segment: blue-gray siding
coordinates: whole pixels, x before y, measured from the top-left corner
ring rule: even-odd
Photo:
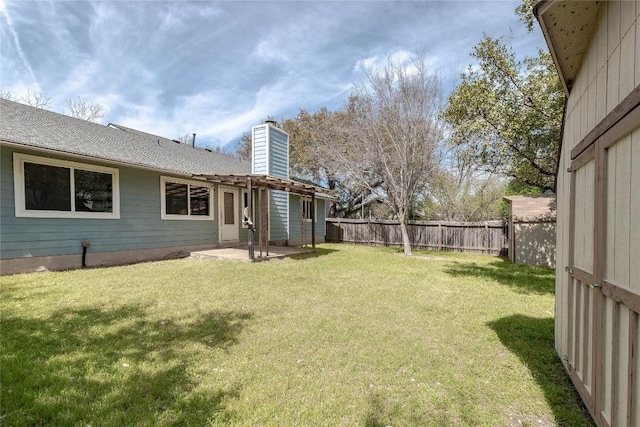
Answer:
[[[289,194],[285,192],[274,190],[270,190],[270,240],[276,241],[288,239],[289,215],[289,205],[288,201]]]
[[[253,127],[253,142],[252,165],[253,173],[258,174],[268,174],[267,163],[267,132],[268,124]]]
[[[300,203],[300,196],[291,194],[290,196],[289,209],[290,215],[289,222],[290,228],[289,235],[291,239],[297,238],[301,238],[301,228],[300,224],[301,220]],[[325,236],[325,199],[316,199],[316,222],[315,226],[316,230],[316,236]],[[311,240],[312,226],[310,221],[306,221],[306,237],[309,243]]]
[[[81,240],[91,240],[91,252],[103,252],[123,250],[144,249],[190,245],[214,245],[218,240],[217,214],[213,221],[173,220],[160,220],[160,173],[124,167],[119,167],[120,195],[120,219],[29,218],[16,218],[13,181],[13,149],[3,147],[0,151],[0,258],[5,259],[34,256],[44,256],[77,254],[82,252]],[[217,197],[214,196],[214,212],[217,212]],[[21,152],[42,156],[36,152]],[[89,164],[99,164],[91,162],[82,162]],[[57,156],[48,156],[58,158],[65,158]]]
[[[289,142],[288,135],[284,132],[274,127],[270,127],[269,132],[269,174],[275,177],[289,179],[288,159],[289,153]]]

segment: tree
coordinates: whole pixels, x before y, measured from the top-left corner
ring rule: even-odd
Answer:
[[[178,141],[179,143],[191,145],[194,143],[194,138],[193,134],[187,133],[184,134],[176,138],[175,141]]]
[[[84,120],[95,122],[105,117],[108,113],[104,106],[98,103],[93,103],[89,102],[85,99],[78,96],[77,100],[69,99],[66,102],[68,110],[64,113],[72,117]],[[45,109],[49,109],[51,102],[50,98],[46,96],[40,91],[32,91],[28,88],[27,91],[22,97],[18,98],[14,97],[10,91],[4,91],[0,90],[0,98],[29,105],[38,108]]]
[[[330,111],[324,107],[313,113],[300,109],[296,116],[277,123],[277,125],[288,133],[290,137],[290,174],[292,178],[310,181],[327,186],[333,193],[335,198],[331,201],[329,216],[334,217],[352,217],[362,212],[363,207],[377,201],[376,197],[365,191],[338,167],[340,166],[324,153],[331,150],[339,150],[341,146],[347,143],[344,129],[350,129],[349,114],[347,110]],[[247,131],[236,145],[236,155],[246,160],[251,160],[251,134]],[[380,186],[379,182],[370,184],[376,188]]]
[[[66,103],[68,110],[68,115],[77,118],[88,121],[96,122],[105,117],[108,113],[102,104],[88,102],[87,100],[78,96],[77,100],[68,99]]]
[[[0,98],[16,102],[18,102],[38,108],[45,109],[50,108],[51,100],[41,92],[37,91],[32,92],[28,88],[27,91],[22,97],[18,98],[14,97],[10,91],[0,91]]]
[[[363,208],[378,200],[377,195],[358,184],[331,156],[326,156],[327,151],[344,150],[344,146],[349,143],[349,133],[354,124],[355,117],[352,110],[348,108],[332,111],[322,108],[313,114],[301,109],[296,117],[292,119],[287,119],[282,122],[283,129],[290,135],[291,165],[291,172],[294,177],[313,181],[319,183],[326,184],[335,196],[330,205],[329,215],[333,217],[350,217],[362,214]],[[367,188],[379,189],[381,182],[374,177]]]
[[[439,116],[442,102],[441,79],[429,70],[424,58],[421,54],[406,64],[389,59],[385,67],[368,73],[364,82],[358,85],[351,96],[346,110],[350,115],[343,130],[347,142],[338,149],[330,147],[321,153],[332,161],[365,192],[379,196],[399,220],[405,256],[412,253],[407,224],[418,196],[425,188],[439,164],[442,132]],[[371,185],[380,182],[380,188]]]
[[[504,179],[494,174],[485,172],[469,158],[464,150],[459,150],[448,154],[449,164],[438,171],[431,180],[425,200],[421,203],[422,215],[425,219],[452,221],[479,221],[500,219],[502,215],[501,206],[506,184]]]
[[[564,94],[550,54],[541,50],[535,58],[525,58],[523,62],[516,61],[514,51],[501,39],[493,39],[485,35],[472,54],[478,61],[477,69],[470,67],[462,77],[462,82],[451,95],[443,117],[452,125],[451,142],[466,147],[475,160],[488,171],[516,178],[525,184],[555,191]]]

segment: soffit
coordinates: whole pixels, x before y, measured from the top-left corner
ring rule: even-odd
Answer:
[[[594,1],[580,0],[576,1],[552,0],[546,0],[537,4],[534,9],[534,13],[537,17],[561,78],[566,94],[570,93],[572,85],[582,62],[583,57],[588,47],[591,36],[597,24],[597,16],[601,1]]]

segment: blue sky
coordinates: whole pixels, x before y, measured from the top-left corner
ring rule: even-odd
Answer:
[[[295,116],[299,109],[340,108],[354,84],[362,80],[366,71],[382,63],[390,56],[402,58],[416,51],[424,51],[432,67],[440,72],[448,90],[454,86],[457,78],[473,61],[469,54],[484,32],[495,37],[513,35],[513,47],[519,56],[535,54],[538,47],[545,47],[540,30],[528,34],[514,12],[517,1],[208,1],[22,1],[0,0],[0,88],[18,98],[28,90],[41,92],[52,100],[50,109],[63,113],[67,99],[80,97],[103,104],[110,113],[101,122],[112,122],[171,138],[196,132],[198,145],[211,147],[231,143],[268,116],[279,119]]]

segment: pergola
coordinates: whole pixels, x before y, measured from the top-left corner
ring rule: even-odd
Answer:
[[[262,200],[262,191],[277,190],[309,197],[311,198],[311,227],[312,227],[311,238],[312,248],[315,252],[315,213],[316,195],[318,194],[330,197],[326,188],[289,179],[280,178],[268,175],[254,174],[215,174],[213,175],[201,174],[196,176],[202,178],[210,182],[243,187],[247,188],[247,203],[244,222],[249,228],[248,238],[249,258],[252,262],[255,260],[254,234],[255,230],[255,222],[251,215],[254,211],[253,190],[255,187],[258,191],[258,216],[260,223],[260,234],[259,238],[260,252],[260,256],[262,256],[262,236],[265,232],[265,238],[267,257],[269,252],[268,239],[268,232],[269,222],[266,216],[266,212],[262,212],[263,207]]]

